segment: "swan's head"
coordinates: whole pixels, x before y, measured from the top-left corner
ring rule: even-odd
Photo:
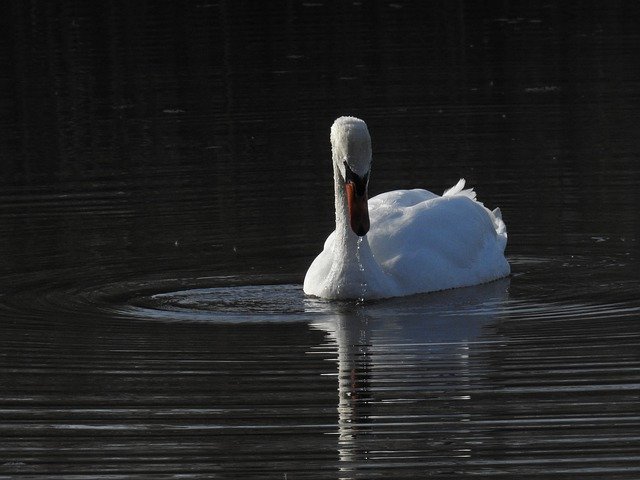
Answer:
[[[359,236],[364,236],[368,231],[370,227],[368,208],[368,183],[371,165],[371,139],[365,122],[355,117],[339,117],[333,124],[331,128],[331,141],[333,162],[339,172],[345,189],[349,214],[350,228]]]

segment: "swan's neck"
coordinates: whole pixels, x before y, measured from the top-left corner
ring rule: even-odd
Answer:
[[[350,226],[347,199],[343,179],[338,167],[334,165],[335,204],[336,220],[335,238],[333,244],[333,261],[330,272],[327,276],[327,281],[331,288],[331,298],[377,298],[389,295],[393,295],[394,287],[375,259],[367,238],[367,235],[360,237],[354,233]]]

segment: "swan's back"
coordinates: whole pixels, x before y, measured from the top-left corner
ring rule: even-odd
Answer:
[[[503,254],[507,239],[506,230],[498,211],[492,212],[476,201],[474,190],[463,190],[464,181],[441,197],[426,190],[398,190],[378,195],[370,200],[371,228],[368,237],[373,254],[384,270],[395,279],[404,295],[413,293],[438,290],[477,284],[503,277],[509,274],[509,266]]]

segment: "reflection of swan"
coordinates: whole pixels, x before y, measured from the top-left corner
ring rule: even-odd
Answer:
[[[325,315],[311,323],[314,328],[328,332],[327,340],[337,352],[338,374],[338,434],[337,445],[342,479],[359,478],[373,462],[380,467],[410,459],[416,470],[420,470],[436,456],[454,464],[470,454],[478,439],[467,434],[474,408],[473,396],[483,378],[477,373],[487,367],[477,363],[476,345],[483,345],[479,340],[490,341],[493,332],[490,327],[504,307],[509,278],[479,286],[360,305],[325,302]],[[319,311],[318,300],[308,299],[310,308],[316,315]]]
[[[316,258],[307,272],[304,283],[305,293],[325,298],[384,298],[478,284],[506,276],[510,270],[503,253],[507,239],[506,229],[498,209],[491,212],[478,202],[472,189],[464,189],[464,179],[440,196],[425,190],[400,190],[384,193],[367,201],[367,189],[371,163],[371,144],[368,130],[364,121],[351,117],[341,117],[336,120],[331,129],[331,136],[335,192],[336,229],[326,240],[323,251]]]

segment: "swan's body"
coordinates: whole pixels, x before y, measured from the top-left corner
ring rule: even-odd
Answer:
[[[504,256],[507,234],[499,209],[491,211],[475,200],[473,189],[464,190],[464,178],[441,196],[422,189],[390,191],[367,200],[366,192],[371,160],[370,140],[366,124],[361,120],[351,117],[341,117],[335,121],[331,131],[334,171],[336,218],[336,229],[326,240],[323,251],[317,256],[307,272],[304,282],[304,293],[325,298],[385,298],[480,284],[509,275],[510,267]]]

